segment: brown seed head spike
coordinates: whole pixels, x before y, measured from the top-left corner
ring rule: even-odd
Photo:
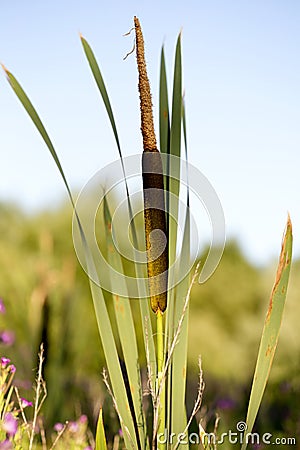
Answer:
[[[136,36],[136,50],[139,80],[138,87],[140,96],[141,126],[143,141],[142,171],[143,179],[144,207],[145,237],[146,241],[147,263],[150,297],[152,310],[156,313],[165,311],[167,304],[167,293],[168,281],[167,277],[168,269],[168,246],[166,240],[167,235],[164,199],[164,193],[163,174],[161,156],[157,148],[153,118],[150,86],[147,74],[144,51],[144,42],[141,27],[138,18],[134,16],[134,21]]]
[[[135,30],[136,36],[136,50],[139,80],[138,86],[140,97],[141,120],[141,124],[143,140],[143,145],[144,151],[153,151],[157,150],[156,139],[154,129],[151,94],[150,89],[150,85],[147,73],[144,51],[144,41],[139,19],[134,17]]]

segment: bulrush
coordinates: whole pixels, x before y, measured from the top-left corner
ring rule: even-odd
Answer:
[[[165,209],[164,193],[163,170],[161,156],[157,146],[153,120],[152,105],[149,78],[148,80],[144,51],[144,42],[140,23],[138,18],[134,16],[134,21],[136,37],[136,51],[139,81],[138,86],[140,98],[141,124],[141,129],[143,140],[142,172],[143,182],[145,235],[147,258],[147,263],[151,308],[156,314],[159,309],[163,313],[167,307],[168,263],[168,256],[167,233]]]

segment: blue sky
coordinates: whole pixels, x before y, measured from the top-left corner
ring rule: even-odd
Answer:
[[[123,62],[123,56],[132,48],[133,36],[122,37],[131,28],[133,15],[140,17],[146,42],[146,54],[156,117],[158,110],[158,75],[161,44],[165,44],[169,79],[171,75],[175,42],[179,31],[183,29],[182,42],[190,161],[206,175],[215,188],[223,205],[229,237],[237,237],[253,262],[264,263],[277,256],[288,210],[293,220],[296,256],[300,254],[300,126],[300,64],[299,59],[300,37],[300,3],[295,0],[201,1],[147,1],[105,2],[90,0],[15,1],[0,4],[0,60],[18,79],[36,107],[52,138],[71,186],[75,190],[79,190],[97,170],[118,157],[106,115],[84,56],[79,39],[79,31],[85,36],[93,48],[104,76],[113,106],[125,156],[137,153],[141,150],[136,68],[134,55]],[[0,79],[0,138],[1,160],[0,201],[15,201],[30,212],[55,205],[65,198],[65,191],[57,170],[38,135],[9,86],[4,75]]]

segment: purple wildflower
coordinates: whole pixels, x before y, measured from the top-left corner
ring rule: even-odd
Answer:
[[[8,367],[11,373],[15,373],[16,371],[16,367],[12,364],[10,365],[8,366],[10,367]]]
[[[13,444],[10,440],[6,439],[5,440],[0,442],[0,450],[9,450],[13,449]]]
[[[7,435],[11,437],[15,435],[17,431],[18,423],[17,425],[17,420],[12,413],[6,413],[4,417],[3,424],[3,428]]]
[[[227,397],[227,398],[220,399],[217,403],[217,407],[223,410],[228,410],[232,409],[235,405],[235,403],[233,399]]]
[[[21,406],[23,409],[30,406],[32,407],[33,405],[31,401],[29,401],[26,399],[22,397],[20,398],[21,402]]]
[[[9,346],[13,344],[15,340],[15,334],[11,331],[2,331],[4,332],[0,333],[0,342],[4,344]]]
[[[59,422],[54,425],[54,430],[58,432],[62,431],[62,430],[64,427],[65,426],[61,423]]]
[[[81,415],[79,419],[78,418],[79,423],[85,424],[85,422],[86,424],[88,420],[86,415]]]
[[[69,431],[72,433],[77,433],[79,429],[78,423],[77,422],[71,421],[69,424]]]
[[[0,314],[4,314],[6,311],[6,309],[2,298],[0,298]]]
[[[4,367],[8,366],[6,365],[10,363],[10,359],[5,357],[1,357],[1,364],[2,368],[6,368]]]

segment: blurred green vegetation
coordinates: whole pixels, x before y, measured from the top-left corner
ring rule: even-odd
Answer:
[[[50,427],[60,421],[76,419],[82,414],[87,414],[92,424],[97,416],[100,404],[106,403],[106,423],[113,413],[103,385],[101,372],[105,365],[89,290],[88,280],[77,260],[73,246],[71,225],[72,209],[64,205],[56,210],[43,212],[30,216],[12,205],[0,204],[0,294],[8,311],[0,317],[0,332],[11,329],[15,334],[15,342],[10,346],[1,345],[0,356],[8,356],[17,367],[16,382],[24,394],[33,384],[40,342],[44,341],[46,356],[44,368],[48,391],[48,396],[43,409],[46,423]],[[189,403],[188,408],[192,408],[197,389],[197,360],[201,354],[206,386],[201,414],[213,427],[216,411],[221,415],[220,430],[230,427],[234,430],[237,422],[244,419],[261,332],[275,275],[277,260],[269,267],[260,269],[250,264],[243,255],[236,242],[228,242],[219,267],[211,279],[203,285],[196,284],[192,291],[190,316],[189,351]],[[299,408],[300,392],[300,329],[298,322],[300,315],[300,262],[296,260],[293,264],[285,314],[277,352],[263,404],[257,422],[257,429],[262,432],[274,432],[281,436],[300,436],[300,416]],[[113,433],[119,431],[114,424]],[[281,249],[279,237],[278,254]]]

